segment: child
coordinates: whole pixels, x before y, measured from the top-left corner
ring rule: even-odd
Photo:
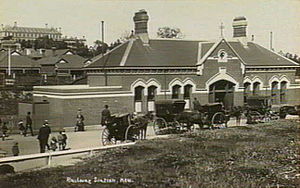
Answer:
[[[23,120],[20,120],[18,123],[19,131],[20,129],[20,134],[24,135],[24,133],[25,129]]]
[[[6,136],[7,138],[7,134],[6,134],[8,130],[7,125],[6,126],[7,122],[4,122],[2,126],[2,138],[3,142],[5,139]]]
[[[13,146],[12,145],[12,150],[13,156],[18,156],[19,155],[19,151],[18,142],[15,142]]]
[[[50,142],[50,146],[53,151],[55,151],[57,148],[57,141],[56,137],[53,136]]]
[[[67,149],[66,148],[67,142],[67,136],[64,131],[62,132],[63,138],[63,150]]]

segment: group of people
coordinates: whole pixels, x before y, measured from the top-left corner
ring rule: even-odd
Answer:
[[[37,139],[39,140],[40,148],[40,152],[43,153],[45,152],[47,146],[47,150],[50,151],[50,150],[55,151],[58,149],[60,150],[64,150],[66,149],[67,141],[67,136],[64,131],[60,131],[58,136],[56,137],[54,136],[51,138],[50,145],[48,143],[49,137],[51,133],[51,128],[50,128],[47,120],[46,119],[44,123],[42,126],[39,130],[38,136]]]
[[[24,135],[25,138],[27,135],[27,133],[28,129],[33,137],[34,135],[32,125],[32,123],[31,112],[27,112],[26,118],[26,122],[24,126],[24,123],[22,119],[18,122],[18,126],[20,131],[20,134]]]

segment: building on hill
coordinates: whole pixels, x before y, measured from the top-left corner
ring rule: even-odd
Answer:
[[[192,98],[197,97],[201,104],[220,102],[224,104],[225,108],[230,109],[234,106],[243,106],[249,96],[257,95],[270,96],[273,105],[292,104],[299,104],[300,84],[295,81],[296,68],[300,68],[298,64],[253,42],[249,42],[247,36],[247,21],[245,17],[238,17],[233,20],[233,40],[222,38],[216,41],[196,40],[160,39],[149,39],[148,34],[148,23],[149,17],[144,9],[135,14],[133,19],[135,23],[135,35],[127,41],[105,54],[94,58],[92,62],[85,66],[88,84],[80,86],[38,87],[34,89],[34,100],[39,101],[46,98],[49,102],[49,111],[50,117],[57,117],[52,119],[53,123],[66,126],[73,125],[73,117],[78,108],[89,113],[85,115],[87,124],[98,124],[100,119],[99,114],[100,109],[107,103],[111,108],[112,112],[133,112],[144,113],[155,110],[154,102],[159,99],[182,99],[186,101],[185,109],[191,109]],[[64,118],[58,118],[60,114],[64,114]]]
[[[15,80],[15,85],[20,86],[27,86],[31,87],[34,85],[39,85],[41,80],[41,78],[39,74],[40,72],[40,65],[35,61],[23,55],[17,51],[11,51],[10,60],[11,77]],[[9,70],[8,65],[9,60],[8,51],[4,49],[0,51],[0,73],[5,77],[7,77],[8,73]],[[4,85],[4,82],[0,84]]]
[[[49,36],[48,37],[54,40],[60,40],[62,35],[62,34],[60,31],[60,29],[54,28],[48,28],[46,24],[46,27],[44,28],[28,27],[21,27],[17,25],[17,21],[16,23],[15,21],[14,26],[8,26],[10,25],[4,26],[1,23],[0,34],[0,40],[7,37],[12,37],[12,39],[19,42],[23,40],[28,41],[32,41],[37,39],[37,38]]]
[[[84,70],[83,68],[86,63],[89,63],[90,60],[82,57],[73,53],[71,50],[67,49],[55,50],[54,49],[50,51],[44,51],[42,55],[44,57],[36,61],[40,64],[41,68],[41,74],[43,75],[45,83],[46,82],[48,82],[48,77],[55,77],[55,81],[56,80],[53,84],[61,84],[61,82],[68,83],[69,83],[85,76]]]

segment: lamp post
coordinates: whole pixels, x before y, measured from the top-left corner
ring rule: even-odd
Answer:
[[[102,39],[102,49],[101,47],[102,53],[102,60],[104,71],[104,82],[106,83],[104,83],[106,87],[108,85],[107,76],[107,71],[105,65],[106,67],[106,63],[104,59],[104,21],[101,21],[101,27],[102,33],[101,31]]]

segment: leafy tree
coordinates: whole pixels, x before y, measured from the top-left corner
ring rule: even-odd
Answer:
[[[106,53],[107,49],[108,51],[108,46],[107,44],[102,42],[103,41],[97,40],[94,42],[94,48],[93,46],[94,54],[96,55],[103,54],[101,53]]]
[[[184,38],[184,37],[180,29],[178,28],[164,27],[160,27],[157,32],[157,36],[160,38],[180,38],[178,39]]]

